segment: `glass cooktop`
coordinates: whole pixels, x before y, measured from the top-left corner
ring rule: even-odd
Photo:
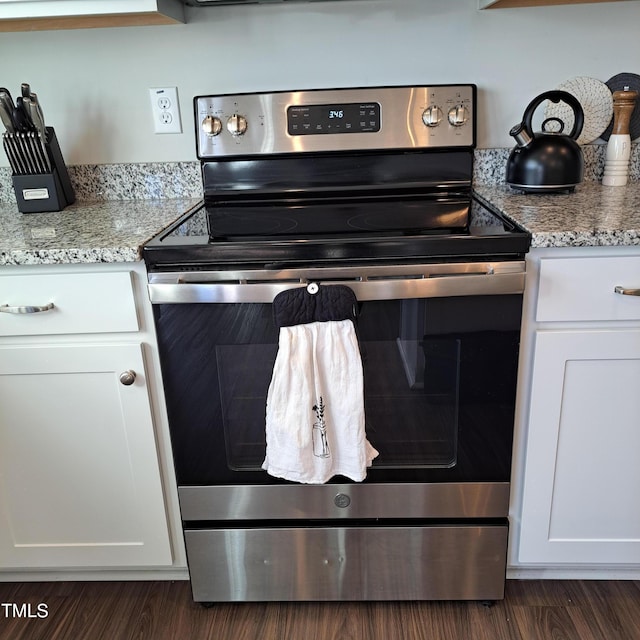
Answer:
[[[172,225],[146,244],[143,251],[146,263],[150,269],[230,267],[245,265],[275,268],[324,264],[333,265],[381,261],[406,262],[435,259],[455,259],[520,258],[529,250],[530,234],[514,223],[468,194],[428,195],[389,196],[309,199],[301,200],[233,200],[199,205],[187,212]]]

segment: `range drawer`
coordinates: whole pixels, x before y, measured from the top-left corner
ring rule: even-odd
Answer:
[[[186,529],[185,536],[193,596],[198,602],[408,600],[496,600],[504,597],[508,524],[452,526],[423,524],[385,525],[379,520],[374,526],[328,526],[213,529]]]
[[[616,293],[615,288],[619,286],[629,289],[640,289],[640,256],[624,256],[618,257],[573,258],[543,258],[540,263],[540,284],[536,318],[538,322],[571,321],[591,321],[640,320],[640,297]]]
[[[139,331],[139,324],[136,311],[131,271],[108,273],[29,275],[6,275],[0,277],[0,336],[17,336],[120,332]],[[11,309],[23,313],[11,313]]]

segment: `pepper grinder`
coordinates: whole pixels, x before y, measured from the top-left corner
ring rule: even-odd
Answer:
[[[631,144],[629,129],[630,118],[634,110],[638,92],[624,86],[624,90],[613,92],[613,103],[614,117],[613,132],[609,139],[605,159],[605,166],[602,184],[606,186],[623,186],[627,184],[628,179]]]

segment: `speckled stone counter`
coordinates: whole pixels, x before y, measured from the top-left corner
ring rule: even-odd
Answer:
[[[141,248],[144,243],[171,223],[189,208],[198,203],[196,198],[176,198],[161,200],[118,200],[99,202],[77,202],[60,212],[21,214],[15,204],[0,203],[0,265],[124,262],[141,260]]]
[[[627,246],[640,245],[640,182],[632,182],[623,187],[603,187],[600,182],[587,181],[579,185],[573,194],[522,194],[505,185],[490,185],[476,184],[475,189],[478,196],[496,207],[509,218],[518,223],[532,233],[532,247],[611,246]]]
[[[78,202],[59,213],[25,214],[18,213],[8,168],[0,168],[0,265],[115,262],[140,260],[143,244],[197,203],[203,192],[198,162],[179,162],[68,167]],[[475,150],[474,185],[479,196],[496,206],[508,217],[532,232],[532,247],[640,245],[640,145],[633,144],[630,166],[630,185],[620,188],[602,187],[600,181],[604,164],[604,145],[584,146],[585,180],[573,194],[523,195],[504,185],[505,166],[510,149]]]
[[[32,214],[23,214],[18,211],[9,168],[0,168],[0,265],[119,262],[140,260],[142,245],[197,203],[202,196],[202,187],[199,162],[188,162],[69,166],[69,174],[76,193],[76,203],[59,212]]]

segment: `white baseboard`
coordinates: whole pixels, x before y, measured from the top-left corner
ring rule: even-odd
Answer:
[[[48,582],[83,581],[189,581],[189,576],[187,568],[178,569],[144,570],[110,570],[70,571],[0,571],[0,582]],[[602,568],[580,567],[509,567],[506,574],[507,579],[522,580],[640,580],[640,567],[625,568],[615,567]]]
[[[532,580],[552,579],[557,580],[640,580],[640,567],[636,566],[632,567],[580,567],[568,566],[566,567],[511,567],[507,569],[507,579]]]
[[[71,571],[33,571],[29,570],[15,571],[0,571],[0,582],[53,582],[78,581],[166,581],[189,580],[188,570],[184,568],[176,569],[142,570],[91,570],[83,571],[79,570]]]

